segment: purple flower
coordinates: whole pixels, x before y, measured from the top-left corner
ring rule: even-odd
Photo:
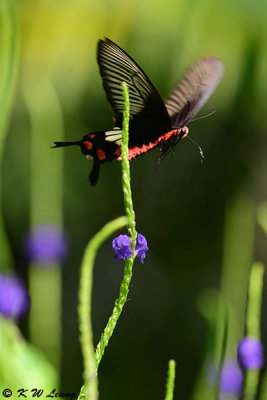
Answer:
[[[115,260],[118,261],[119,259],[120,258],[124,260],[124,261],[132,256],[132,250],[130,247],[130,238],[126,235],[119,235],[119,236],[115,238],[112,242],[112,246],[115,252]]]
[[[123,259],[124,261],[132,256],[132,250],[130,246],[131,242],[129,237],[126,235],[120,235],[114,239],[112,243],[112,246],[115,252],[115,259],[117,262],[119,258]],[[137,234],[137,241],[135,250],[135,254],[136,256],[141,258],[141,263],[143,263],[146,256],[146,252],[148,251],[147,241],[145,237],[141,234]]]
[[[22,282],[17,276],[7,275],[0,273],[0,313],[4,316],[9,318],[18,319],[24,315],[28,311],[30,303],[30,299]]]
[[[147,245],[147,241],[145,237],[141,234],[138,234],[137,238],[137,242],[136,246],[135,251],[136,256],[141,258],[141,263],[145,262],[144,261],[145,256],[146,258],[146,253],[149,249]]]
[[[30,232],[26,237],[24,244],[25,250],[27,255],[30,259],[32,261],[42,264],[50,265],[54,263],[59,263],[63,261],[66,256],[67,252],[67,239],[65,234],[61,227],[51,224],[44,224],[33,228]]]
[[[228,396],[238,396],[241,392],[242,388],[243,378],[242,372],[235,361],[233,360],[228,360],[224,365],[222,371],[219,384],[220,391],[225,395]]]
[[[259,369],[263,367],[264,363],[264,349],[262,343],[258,340],[254,338],[249,337],[245,337],[239,342],[238,349],[238,360],[241,367],[247,369]]]

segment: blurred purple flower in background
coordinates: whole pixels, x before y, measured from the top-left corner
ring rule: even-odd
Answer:
[[[249,337],[245,337],[239,342],[238,349],[238,360],[241,367],[247,369],[259,369],[263,367],[264,363],[264,348],[261,342],[258,340],[254,338]]]
[[[144,261],[145,256],[146,258],[146,253],[149,249],[147,245],[147,241],[145,237],[141,234],[138,234],[137,237],[137,242],[136,246],[135,251],[136,256],[141,258],[141,263],[145,262]]]
[[[132,256],[132,250],[130,247],[130,238],[126,235],[119,235],[119,236],[115,238],[112,242],[112,246],[115,252],[115,257],[116,263],[119,259],[120,258],[124,260],[124,261]]]
[[[9,275],[5,275],[0,272],[0,314],[4,316],[9,318],[18,319],[22,317],[28,311],[30,303],[30,299],[28,294],[20,278],[16,276]]]
[[[117,262],[119,258],[123,259],[124,261],[132,256],[131,242],[129,236],[125,235],[119,235],[119,236],[115,238],[112,242],[112,246],[115,252],[115,259]],[[148,250],[147,241],[145,237],[141,234],[137,234],[137,242],[135,250],[135,254],[136,256],[141,258],[141,263],[143,263],[145,257]]]
[[[50,265],[54,263],[61,263],[65,259],[67,252],[68,244],[66,235],[62,228],[59,226],[51,224],[44,224],[36,227],[31,230],[26,237],[24,241],[24,248],[26,253],[30,260],[44,265]]]
[[[243,379],[243,375],[236,361],[234,360],[229,360],[225,362],[225,363],[222,370],[219,385],[220,391],[225,395],[230,397],[231,396],[237,396],[241,393],[242,389]]]

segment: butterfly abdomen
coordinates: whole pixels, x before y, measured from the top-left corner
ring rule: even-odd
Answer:
[[[128,159],[131,160],[141,155],[145,154],[156,147],[160,147],[163,152],[167,152],[170,148],[174,146],[183,138],[187,136],[189,131],[187,126],[182,128],[174,129],[169,131],[165,133],[160,136],[154,141],[147,144],[143,144],[142,146],[135,146],[129,147],[128,155]],[[121,156],[119,156],[117,160],[121,161]]]

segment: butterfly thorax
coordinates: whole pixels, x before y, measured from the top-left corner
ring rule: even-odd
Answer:
[[[136,146],[140,147],[144,144],[147,145],[154,142],[161,136],[172,129],[169,119],[166,121],[161,119],[160,114],[157,120],[154,115],[153,117],[149,115],[142,113],[138,115],[130,115],[129,126],[129,148]],[[116,126],[122,127],[122,114],[116,116]]]
[[[162,152],[160,159],[164,158],[164,157],[169,151],[169,150],[177,145],[181,139],[183,139],[188,136],[189,132],[189,128],[187,126],[183,126],[182,128],[176,129],[173,130],[164,135],[163,136],[159,144],[160,149]]]

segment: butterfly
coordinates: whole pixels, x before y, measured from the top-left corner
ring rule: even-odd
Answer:
[[[122,82],[127,82],[130,104],[129,139],[128,159],[131,160],[157,147],[161,149],[163,155],[190,133],[187,125],[208,99],[221,79],[224,68],[222,63],[217,57],[209,57],[201,59],[189,69],[183,78],[177,85],[164,103],[161,97],[150,80],[141,68],[125,51],[108,38],[98,41],[97,54],[97,59],[104,88],[107,98],[113,110],[115,126],[109,130],[98,132],[92,132],[86,135],[80,140],[69,142],[54,142],[54,147],[72,146],[77,145],[88,159],[93,159],[93,167],[89,177],[91,185],[96,185],[98,178],[101,164],[114,159],[121,160],[122,125],[124,105]]]

